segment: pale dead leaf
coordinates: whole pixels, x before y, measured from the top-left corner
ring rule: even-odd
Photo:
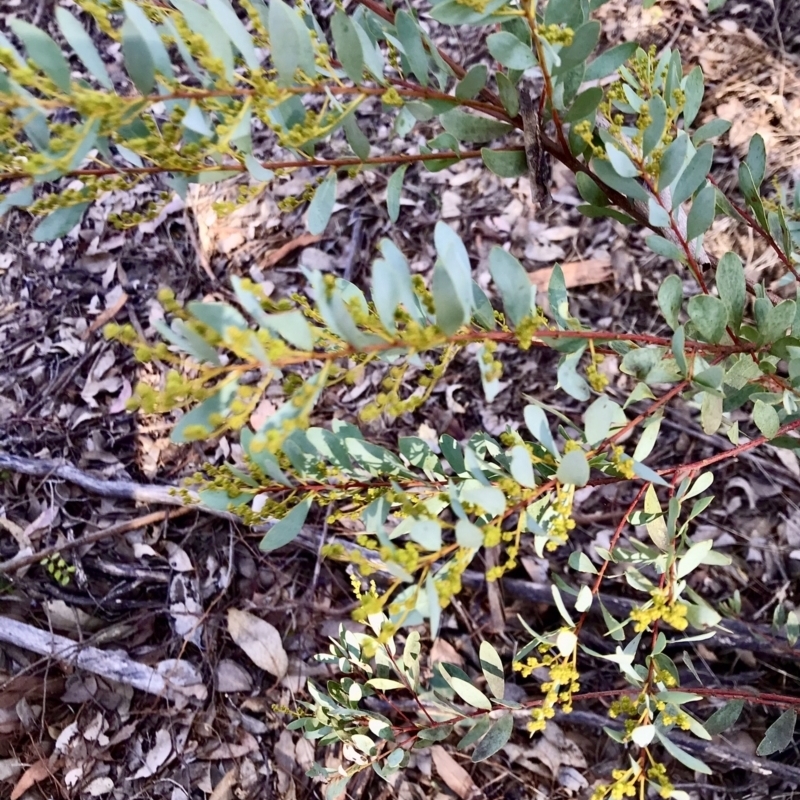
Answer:
[[[273,403],[266,399],[262,399],[257,406],[250,418],[250,423],[254,430],[260,430],[270,417],[276,413],[277,408]]]
[[[288,668],[288,658],[277,630],[269,623],[248,612],[232,609],[228,610],[228,630],[233,640],[248,656],[257,666],[278,678],[284,677]]]
[[[209,797],[209,800],[233,800],[234,796],[234,789],[236,785],[238,776],[238,770],[235,766],[225,774],[216,786]]]
[[[297,740],[295,747],[295,753],[297,765],[304,773],[313,766],[315,751],[314,743],[308,739],[302,737]]]
[[[289,775],[293,774],[296,762],[295,747],[293,736],[290,731],[283,729],[274,747],[273,753],[277,767],[282,771]]]
[[[203,757],[208,760],[215,760],[238,759],[244,756],[259,750],[260,746],[255,737],[246,731],[240,730],[238,733],[238,742],[225,742],[214,748]]]
[[[565,257],[565,251],[561,246],[554,244],[543,244],[535,241],[531,241],[525,246],[524,257],[529,260],[540,262],[553,262]]]
[[[22,770],[22,763],[16,758],[8,758],[4,759],[0,759],[0,783],[16,777]]]
[[[127,402],[132,396],[132,387],[128,379],[123,377],[121,381],[121,387],[116,397],[110,405],[107,410],[109,414],[116,414],[121,413],[127,410]]]
[[[784,448],[769,446],[765,448],[778,458],[786,469],[796,478],[800,478],[800,463],[795,451]]]
[[[588,782],[582,773],[572,767],[567,766],[563,766],[559,769],[558,776],[558,782],[563,788],[572,793],[580,792],[588,787]]]
[[[252,688],[252,677],[241,665],[230,659],[222,659],[217,666],[215,673],[216,679],[216,690],[222,693],[239,692],[249,692]]]
[[[22,533],[22,538],[28,542],[33,534],[42,531],[51,527],[58,513],[58,509],[54,504],[41,512],[37,518],[26,527]]]
[[[308,247],[303,250],[299,258],[299,264],[310,269],[322,272],[328,272],[334,270],[337,265],[337,260],[332,254],[318,248]]]
[[[480,791],[467,771],[459,764],[453,758],[441,745],[434,745],[431,749],[431,758],[438,773],[446,785],[463,800],[474,800],[482,795]]]
[[[194,577],[181,572],[176,572],[173,576],[169,586],[169,611],[174,630],[177,635],[199,647],[202,645],[203,623],[204,610],[199,598],[200,590]]]
[[[440,637],[437,637],[430,651],[430,660],[432,664],[442,662],[452,664],[458,666],[463,666],[464,662],[463,658],[459,652],[450,644]]]
[[[538,760],[548,768],[553,776],[557,775],[558,770],[562,763],[561,754],[557,747],[543,737],[539,737],[535,742],[529,753],[531,757]]]
[[[289,662],[289,666],[286,675],[281,679],[280,684],[283,688],[287,689],[293,694],[297,694],[305,688],[309,671],[307,664],[303,661],[293,657]]]
[[[70,743],[79,733],[78,721],[73,721],[66,726],[57,737],[55,744],[55,748],[57,752],[66,752],[69,747]]]
[[[531,757],[537,759],[547,766],[553,776],[557,776],[562,765],[572,766],[578,768],[585,768],[587,764],[584,756],[577,744],[567,737],[558,725],[549,721],[542,737],[537,738],[529,753]]]
[[[438,442],[439,436],[438,432],[428,425],[428,424],[424,422],[419,426],[417,434],[434,452],[439,453],[440,450]]]
[[[593,258],[580,261],[562,263],[561,267],[567,288],[572,288],[580,286],[602,283],[612,278],[612,267],[610,259]],[[543,292],[547,291],[553,268],[539,269],[529,273],[530,281],[536,285],[538,291]]]
[[[209,692],[203,682],[203,678],[196,666],[183,659],[166,659],[156,664],[156,672],[163,677],[175,694],[175,699],[193,697],[199,700],[204,700]]]
[[[44,609],[53,628],[76,632],[89,630],[94,631],[98,630],[104,625],[103,621],[75,607],[67,605],[63,600],[54,600],[45,602]]]
[[[461,216],[461,208],[462,196],[458,193],[451,191],[445,191],[442,195],[442,209],[441,214],[443,219],[449,219],[456,218]]]
[[[278,788],[279,792],[283,798],[287,798],[294,786],[294,782],[292,776],[295,764],[295,752],[293,738],[290,731],[284,729],[281,733],[274,747],[273,753],[276,764],[278,768],[277,772]]]
[[[22,775],[17,782],[12,790],[9,800],[18,800],[32,787],[46,778],[50,775],[50,769],[46,760],[40,759],[32,764]]]
[[[189,556],[183,548],[172,542],[166,542],[165,545],[168,555],[168,561],[171,568],[180,573],[193,571],[194,567]]]
[[[22,729],[22,724],[14,706],[6,708],[0,707],[0,735],[8,735],[21,733]]]
[[[144,757],[144,763],[133,776],[134,779],[145,778],[154,775],[166,761],[172,752],[172,742],[170,734],[167,730],[162,728],[156,731],[154,744]]]
[[[25,529],[5,517],[0,517],[0,527],[10,533],[20,547],[20,550],[27,550],[32,552],[30,539],[26,534]]]
[[[564,225],[549,227],[543,232],[543,236],[550,241],[556,242],[559,241],[563,241],[577,236],[580,230],[574,226]]]
[[[84,790],[88,796],[93,797],[101,796],[110,792],[114,789],[114,781],[109,777],[106,776],[93,779],[86,787]]]

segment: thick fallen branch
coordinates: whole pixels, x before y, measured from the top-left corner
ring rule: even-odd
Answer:
[[[758,625],[725,618],[714,632],[714,637],[703,642],[705,646],[713,649],[722,648],[739,648],[763,655],[786,657],[796,659],[800,650],[800,642],[792,646],[784,636],[763,625]],[[507,597],[519,598],[530,602],[556,605],[549,585],[537,585],[531,582],[505,577],[502,581],[502,588]],[[637,604],[632,599],[615,597],[601,594],[600,598],[603,604],[610,613],[619,619],[625,619]],[[481,573],[466,571],[461,579],[463,584],[473,589],[479,589],[485,585],[485,578]],[[600,615],[599,603],[595,602],[591,608],[591,612]],[[676,638],[684,638],[681,634]]]
[[[174,486],[147,486],[130,481],[106,480],[93,476],[71,465],[56,461],[25,458],[0,452],[0,469],[8,469],[35,477],[65,480],[102,497],[134,500],[139,502],[196,508],[200,511],[241,523],[241,519],[229,512],[216,510],[200,504],[197,493],[180,491]],[[790,645],[784,636],[775,633],[768,627],[731,620],[724,620],[716,631],[714,638],[704,642],[709,647],[725,647],[746,649],[757,654],[796,658],[800,647]],[[106,529],[30,556],[16,557],[0,564],[0,575],[39,561],[47,554],[66,551],[115,534],[114,530]],[[505,594],[532,602],[554,604],[550,586],[538,586],[530,582],[507,578],[501,583]],[[635,604],[632,600],[601,595],[602,602],[614,616],[626,618]],[[485,576],[468,570],[463,577],[463,584],[477,590],[485,586]],[[346,549],[359,549],[363,556],[374,560],[374,552],[362,550],[349,541],[340,541]],[[315,549],[317,538],[309,529],[301,534],[301,538]],[[256,527],[256,531],[269,529],[268,524]],[[599,604],[595,603],[591,609],[599,613]],[[184,497],[189,497],[192,504],[188,506]]]
[[[106,651],[45,631],[11,618],[0,617],[0,641],[31,651],[139,690],[170,700],[181,698],[194,698],[203,701],[207,696],[207,688],[203,685],[201,676],[193,665],[186,661],[175,659],[163,661],[155,668],[135,661],[118,651]]]
[[[27,547],[16,556],[4,562],[0,562],[0,574],[6,574],[40,562],[49,557],[144,527],[169,519],[173,519],[191,512],[194,507],[187,507],[166,511],[158,511],[99,530],[82,536],[77,539],[46,547],[34,553],[26,553]]]
[[[18,473],[44,479],[58,479],[72,483],[100,497],[132,500],[143,503],[179,506],[188,505],[178,492],[178,487],[166,486],[142,485],[131,481],[101,478],[92,475],[66,463],[53,460],[28,458],[0,452],[0,470],[5,469]],[[195,503],[200,501],[196,493],[189,491],[188,494]]]
[[[671,732],[669,737],[671,741],[700,758],[727,765],[731,768],[740,768],[762,776],[800,783],[800,767],[780,762],[757,757],[712,741],[706,741],[680,734]],[[598,730],[609,727],[619,730],[623,727],[622,723],[601,715],[582,711],[574,711],[568,714],[557,714],[558,723],[586,726]]]

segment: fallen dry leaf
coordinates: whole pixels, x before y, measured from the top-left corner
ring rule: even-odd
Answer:
[[[218,783],[209,797],[209,800],[233,800],[234,796],[234,789],[238,780],[238,770],[235,766],[225,774]]]
[[[201,758],[211,761],[218,760],[237,759],[259,750],[259,744],[255,737],[247,731],[239,730],[237,734],[238,741],[225,741],[202,754]]]
[[[544,764],[555,778],[558,774],[560,767],[564,765],[582,768],[586,768],[587,764],[584,755],[578,746],[564,734],[560,727],[554,723],[549,723],[543,735],[537,738],[533,746],[529,751],[529,755]]]
[[[259,265],[263,268],[269,268],[280,262],[283,258],[294,250],[320,241],[324,237],[317,235],[307,234],[303,234],[286,243],[280,247],[268,253],[259,261]]]
[[[137,771],[132,778],[136,779],[150,777],[156,773],[166,761],[172,752],[172,740],[170,734],[167,730],[162,728],[156,731],[155,742],[150,750],[149,749],[144,757],[144,763]]]
[[[31,765],[22,775],[17,782],[12,791],[10,796],[10,800],[17,800],[32,787],[46,778],[50,775],[50,768],[45,759],[40,759]]]
[[[477,800],[482,794],[467,771],[459,764],[453,758],[441,745],[434,745],[431,749],[431,757],[437,771],[445,784],[463,800]]]
[[[222,659],[218,664],[215,672],[216,688],[220,693],[243,692],[249,692],[252,688],[252,678],[245,668],[231,659]]]
[[[111,792],[114,788],[114,782],[110,777],[104,776],[93,779],[86,787],[84,790],[89,797],[97,797]]]
[[[464,662],[463,658],[459,652],[450,644],[440,637],[436,638],[430,652],[430,661],[432,664],[442,662],[459,666],[463,666]]]
[[[561,266],[567,288],[597,284],[612,279],[612,268],[610,259],[593,258],[574,262],[564,262]],[[546,292],[554,268],[533,270],[529,275],[531,282],[535,284],[539,292]]]
[[[116,316],[126,303],[130,297],[123,291],[114,303],[98,315],[84,333],[82,338],[86,339]]]
[[[271,624],[248,612],[232,609],[228,610],[228,630],[233,640],[248,656],[257,666],[278,678],[282,678],[286,674],[288,667],[288,659],[279,633]]]
[[[22,765],[18,758],[9,758],[5,759],[0,759],[0,782],[9,780],[17,776],[22,771]]]

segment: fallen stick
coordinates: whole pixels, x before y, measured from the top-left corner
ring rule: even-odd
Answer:
[[[132,481],[97,478],[67,463],[46,459],[33,459],[0,452],[0,468],[35,477],[47,479],[60,479],[74,484],[101,497],[133,500],[137,502],[177,506],[184,506],[188,505],[181,495],[184,490],[174,486],[154,486],[138,484]],[[200,502],[198,494],[189,490],[188,495],[196,504]]]
[[[84,645],[60,635],[54,634],[8,617],[0,617],[0,641],[28,650],[147,693],[171,700],[183,697],[204,700],[207,696],[207,688],[203,685],[201,676],[193,665],[186,661],[173,659],[160,662],[156,668],[140,663],[117,651],[107,651],[88,645]]]
[[[714,631],[714,637],[702,642],[708,648],[739,648],[763,655],[779,656],[796,659],[800,650],[800,643],[790,644],[784,636],[765,626],[753,624],[731,619],[723,619]],[[553,606],[555,602],[550,586],[538,585],[531,582],[512,578],[503,578],[501,587],[506,595],[535,603],[541,603]],[[633,599],[608,596],[600,594],[600,599],[607,610],[618,618],[626,618],[637,604]],[[481,588],[485,583],[485,577],[481,573],[466,571],[462,577],[462,584],[472,589]],[[593,614],[600,614],[599,603],[594,602],[590,610]]]
[[[182,508],[158,511],[99,530],[70,541],[66,541],[59,544],[46,547],[35,553],[27,554],[23,552],[4,562],[0,562],[0,574],[6,574],[40,562],[51,556],[65,552],[121,534],[169,519],[173,519],[184,515],[195,509],[190,506]]]
[[[215,510],[201,504],[197,493],[180,489],[174,486],[147,486],[128,481],[98,479],[71,465],[55,461],[26,458],[0,453],[0,469],[7,469],[41,478],[55,478],[71,482],[89,491],[104,497],[135,500],[139,502],[171,505],[192,508],[242,524],[241,518],[227,511]],[[799,647],[790,645],[786,639],[765,626],[752,625],[735,620],[726,619],[716,631],[714,638],[704,642],[709,647],[739,647],[759,654],[797,657]],[[554,604],[554,600],[549,586],[537,586],[533,583],[516,579],[505,578],[501,585],[506,593],[532,602]],[[625,617],[635,605],[633,600],[602,595],[600,600],[612,614]],[[485,575],[467,570],[463,577],[463,583],[472,589],[485,586]],[[25,565],[18,557],[0,564],[0,575]],[[375,554],[347,541],[341,541],[346,549],[359,549],[362,555],[374,559]],[[66,544],[72,549],[88,542],[87,537],[82,537]],[[310,533],[304,530],[300,538],[305,540],[312,546]],[[268,530],[270,524],[256,526],[254,530]],[[41,553],[29,557],[38,562],[43,557]],[[88,536],[110,535],[107,530]],[[593,610],[598,611],[600,606],[593,604]],[[62,546],[56,552],[68,549]]]
[[[701,757],[727,765],[731,768],[740,768],[762,776],[780,779],[797,783],[800,779],[800,767],[789,764],[757,757],[714,742],[705,741],[670,731],[669,739],[682,748]],[[624,728],[622,723],[592,712],[574,711],[568,714],[558,713],[557,718],[559,724],[586,726],[598,730],[608,727],[618,730]],[[719,737],[724,740],[724,736]]]

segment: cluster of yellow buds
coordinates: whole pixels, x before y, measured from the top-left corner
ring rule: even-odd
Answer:
[[[666,726],[674,724],[682,730],[687,732],[691,727],[691,718],[686,713],[679,711],[675,714],[664,711],[661,716],[661,722]]]
[[[421,374],[417,381],[418,385],[424,387],[425,391],[405,397],[401,396],[400,392],[403,386],[408,383],[404,379],[408,364],[394,365],[381,382],[381,389],[370,402],[365,405],[359,412],[360,419],[364,422],[372,422],[376,420],[383,414],[392,419],[407,413],[412,413],[424,403],[445,371],[446,365],[443,363],[430,366],[428,374]]]
[[[558,24],[540,25],[537,30],[539,36],[547,41],[551,44],[559,44],[568,47],[572,44],[574,36],[574,29],[567,27],[562,27]]]
[[[604,354],[593,352],[591,355],[591,361],[586,367],[585,372],[587,380],[593,390],[601,392],[609,385],[609,380],[607,376],[598,369],[599,365],[603,362],[605,358]]]
[[[649,626],[658,620],[662,620],[677,630],[684,631],[688,625],[687,615],[689,607],[684,603],[672,600],[666,589],[656,588],[651,593],[652,602],[642,607],[633,609],[630,615],[631,620],[634,621],[634,631],[641,632],[647,630]]]
[[[671,797],[674,791],[674,787],[667,777],[667,769],[665,765],[660,763],[655,763],[647,772],[647,777],[659,785],[659,796],[665,799]]]
[[[635,701],[629,695],[625,695],[620,698],[612,702],[608,713],[610,718],[615,719],[620,716],[635,717],[640,714],[640,706],[639,702],[640,698]]]
[[[534,313],[523,318],[516,327],[515,331],[519,347],[524,351],[528,350],[532,345],[534,334],[539,330],[551,328],[541,308],[537,306]],[[589,126],[589,134],[591,139],[591,126]]]
[[[606,795],[613,800],[622,800],[626,797],[634,797],[637,792],[637,787],[641,779],[641,772],[637,769],[617,769],[612,772],[612,777],[614,782],[610,785],[600,785],[591,796],[591,800],[602,800]]]
[[[484,366],[482,370],[485,382],[490,382],[498,380],[502,377],[503,367],[502,362],[493,356],[497,349],[497,342],[490,340],[486,340],[483,345],[483,352],[480,357]]]
[[[404,100],[395,87],[390,87],[381,97],[382,102],[386,105],[391,106],[400,106],[404,105]]]
[[[370,615],[378,613],[382,611],[385,600],[378,592],[375,581],[371,579],[367,592],[362,591],[360,578],[356,575],[351,573],[351,583],[355,597],[359,600],[359,605],[353,613],[353,619],[359,622],[365,622]]]
[[[434,583],[441,608],[447,608],[453,597],[459,594],[462,589],[462,576],[472,558],[472,552],[466,548],[459,548],[455,557],[446,570],[442,570],[438,575]]]
[[[574,498],[574,485],[566,484],[558,487],[555,499],[550,508],[553,513],[548,522],[547,529],[550,539],[545,546],[548,551],[554,551],[562,544],[568,542],[569,532],[575,528],[575,522],[571,517]],[[564,450],[568,452],[568,446]]]
[[[489,0],[456,0],[457,4],[464,6],[478,13],[483,13],[488,5]]]
[[[662,684],[669,689],[678,686],[678,678],[671,672],[667,669],[656,667],[654,674],[655,681]],[[663,711],[666,705],[661,701],[657,701],[657,708]]]
[[[572,712],[572,695],[580,690],[579,674],[575,665],[575,651],[567,655],[556,651],[554,642],[544,642],[537,647],[540,657],[536,656],[527,657],[524,661],[514,661],[513,670],[520,673],[523,678],[529,677],[534,670],[540,667],[547,667],[549,679],[541,684],[541,691],[545,693],[545,697],[541,705],[532,709],[527,728],[531,734],[544,730],[547,720],[554,718],[557,706],[565,713]]]
[[[628,479],[632,479],[635,477],[634,460],[625,454],[624,448],[618,445],[613,447],[610,454],[609,459],[619,476]]]

